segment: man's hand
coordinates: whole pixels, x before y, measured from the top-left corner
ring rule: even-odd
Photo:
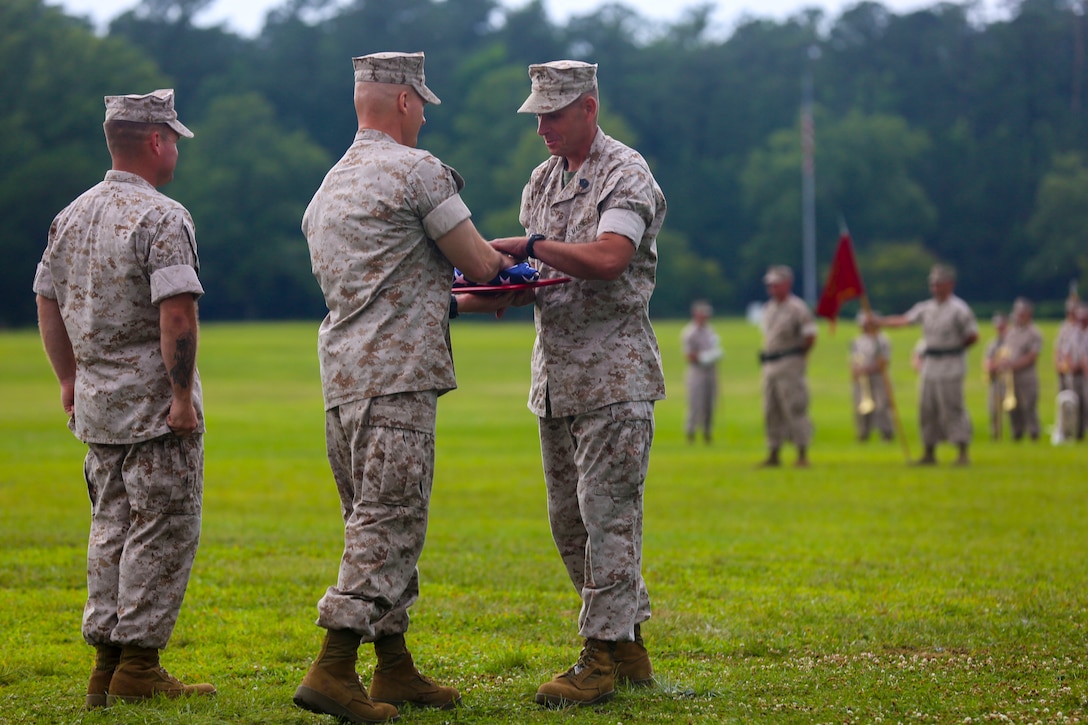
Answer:
[[[170,410],[167,416],[167,425],[174,434],[180,437],[184,437],[194,432],[197,428],[199,422],[195,408],[192,403],[191,399],[184,400],[175,396],[172,400]]]
[[[497,292],[495,293],[462,293],[456,295],[458,313],[494,313],[496,319],[500,319],[510,305],[519,306],[516,302],[522,292]]]
[[[61,400],[63,408],[66,414],[70,418],[74,416],[74,380],[64,380],[60,382],[61,390]]]
[[[528,240],[528,237],[508,237],[504,238],[495,239],[490,242],[495,249],[513,258],[518,262],[526,260],[528,257],[526,248]]]

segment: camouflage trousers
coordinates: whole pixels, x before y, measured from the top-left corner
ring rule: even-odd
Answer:
[[[806,379],[803,373],[791,374],[765,375],[763,379],[763,398],[765,431],[768,448],[776,449],[786,442],[790,442],[799,447],[807,447],[811,441],[813,428],[809,414],[809,393]]]
[[[919,420],[923,444],[930,447],[944,441],[956,444],[969,444],[973,433],[972,424],[965,407],[964,398],[964,381],[962,377],[943,379],[929,379],[922,377],[919,404]]]
[[[717,370],[713,365],[708,366],[689,364],[687,368],[685,379],[688,397],[688,406],[685,427],[685,432],[688,437],[694,436],[697,432],[701,432],[708,436],[712,433],[714,411],[718,393]]]
[[[641,401],[615,404],[584,414],[561,418],[539,418],[539,429],[552,535],[572,583],[583,599],[578,628],[581,637],[615,641],[632,641],[635,625],[650,618],[650,603],[642,572],[643,495],[654,431],[653,402]]]
[[[869,385],[869,393],[874,405],[873,410],[865,415],[858,410],[863,398],[863,392],[861,386],[856,379],[852,384],[854,409],[855,428],[857,436],[860,440],[867,440],[874,429],[885,439],[891,439],[894,434],[894,429],[890,406],[890,402],[883,376],[878,373],[867,376]]]
[[[987,411],[991,440],[1001,440],[1005,414],[1003,405],[1006,391],[1006,386],[1000,375],[995,375],[988,385]]]
[[[200,536],[203,487],[203,435],[195,434],[185,437],[166,435],[149,441],[124,445],[89,444],[84,470],[92,507],[87,573],[88,595],[83,618],[83,635],[87,643],[164,649],[174,629],[187,587]]]
[[[1010,426],[1013,439],[1020,439],[1025,433],[1032,438],[1038,438],[1041,428],[1038,413],[1039,386],[1037,377],[1034,370],[1023,371],[1028,374],[1013,375],[1013,385],[1016,401],[1016,405],[1009,413]]]
[[[434,390],[390,395],[355,401],[326,412],[327,452],[340,499],[344,524],[344,547],[336,586],[329,587],[318,604],[318,625],[327,629],[349,629],[361,635],[364,642],[407,631],[409,623],[408,609],[420,595],[417,565],[425,542],[434,466],[437,395]]]

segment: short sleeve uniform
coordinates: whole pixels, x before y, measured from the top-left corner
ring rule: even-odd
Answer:
[[[303,230],[308,242],[314,274],[324,294],[329,311],[319,330],[319,353],[326,410],[352,401],[397,393],[427,391],[446,392],[456,386],[448,328],[448,302],[453,270],[434,242],[471,216],[459,193],[464,184],[459,175],[428,152],[401,145],[379,130],[359,130],[351,147],[327,175],[303,216]]]
[[[110,170],[100,183],[88,190],[57,215],[50,227],[47,246],[34,280],[35,293],[57,300],[77,361],[74,428],[75,435],[86,443],[126,444],[149,440],[170,433],[166,418],[173,389],[162,358],[158,306],[161,301],[180,294],[202,295],[194,225],[184,206],[157,191],[149,182],[132,173]],[[197,432],[204,432],[200,380],[197,374],[194,379],[193,403],[201,420]]]
[[[655,283],[658,235],[666,215],[666,202],[644,159],[636,152],[598,130],[586,160],[568,184],[563,181],[563,159],[553,156],[535,169],[522,195],[521,222],[527,232],[572,244],[593,243],[601,233],[612,232],[625,236],[636,246],[635,256],[619,278],[611,281],[578,279],[536,291],[536,340],[533,351],[529,408],[537,415],[571,416],[624,401],[654,401],[664,397],[665,389],[659,349],[647,311]],[[541,279],[563,276],[560,272],[541,263]]]
[[[800,352],[806,337],[815,336],[817,332],[815,321],[808,307],[798,296],[792,294],[780,302],[772,298],[764,305],[761,326],[763,334],[763,352],[772,355],[789,351],[793,353],[765,362],[762,366],[763,376],[767,378],[803,376],[806,368],[806,356]]]
[[[932,298],[916,303],[905,315],[909,322],[922,325],[926,351],[922,368],[922,377],[931,380],[964,378],[966,367],[964,341],[969,337],[978,333],[977,321],[968,305],[959,297],[953,295],[941,303]]]

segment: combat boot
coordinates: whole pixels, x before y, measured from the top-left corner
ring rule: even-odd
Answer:
[[[372,702],[356,671],[357,651],[362,637],[350,630],[328,630],[319,653],[296,691],[293,700],[296,706],[311,712],[335,716],[343,722],[356,723],[379,723],[397,720],[400,714],[393,705]]]
[[[653,685],[654,679],[653,671],[650,659],[641,636],[640,627],[637,623],[634,628],[634,642],[616,642],[614,656],[616,663],[615,679],[619,682],[638,687]]]
[[[573,704],[580,705],[591,705],[606,702],[614,696],[614,689],[616,662],[614,657],[615,643],[593,639],[587,639],[576,664],[565,672],[556,676],[550,681],[540,686],[535,697],[537,703],[546,707],[562,707]]]
[[[112,705],[118,702],[136,702],[149,699],[159,694],[172,698],[195,695],[209,695],[217,693],[211,684],[186,685],[171,675],[159,665],[159,649],[130,646],[122,646],[120,661],[113,674],[108,688],[107,705]]]
[[[121,647],[107,644],[96,644],[96,661],[89,680],[86,701],[86,708],[98,708],[107,706],[107,694],[109,685],[115,670],[120,662],[122,651]]]
[[[377,661],[370,687],[370,697],[375,701],[389,703],[399,707],[406,702],[417,705],[442,709],[452,709],[461,700],[458,691],[452,687],[438,685],[429,678],[419,673],[407,648],[403,633],[382,638],[374,642]]]

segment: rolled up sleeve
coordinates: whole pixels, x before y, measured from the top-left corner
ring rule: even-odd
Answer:
[[[423,225],[425,232],[429,238],[435,240],[439,239],[464,221],[471,217],[471,212],[459,194],[455,194],[439,204],[423,218]]]
[[[204,291],[198,279],[196,270],[188,265],[177,265],[159,269],[151,274],[151,302],[157,306],[161,301],[187,292],[197,298],[203,295]]]
[[[612,208],[604,211],[601,215],[597,231],[598,236],[604,233],[615,233],[626,237],[632,241],[636,248],[639,247],[647,227],[640,215],[635,211],[619,208]]]

